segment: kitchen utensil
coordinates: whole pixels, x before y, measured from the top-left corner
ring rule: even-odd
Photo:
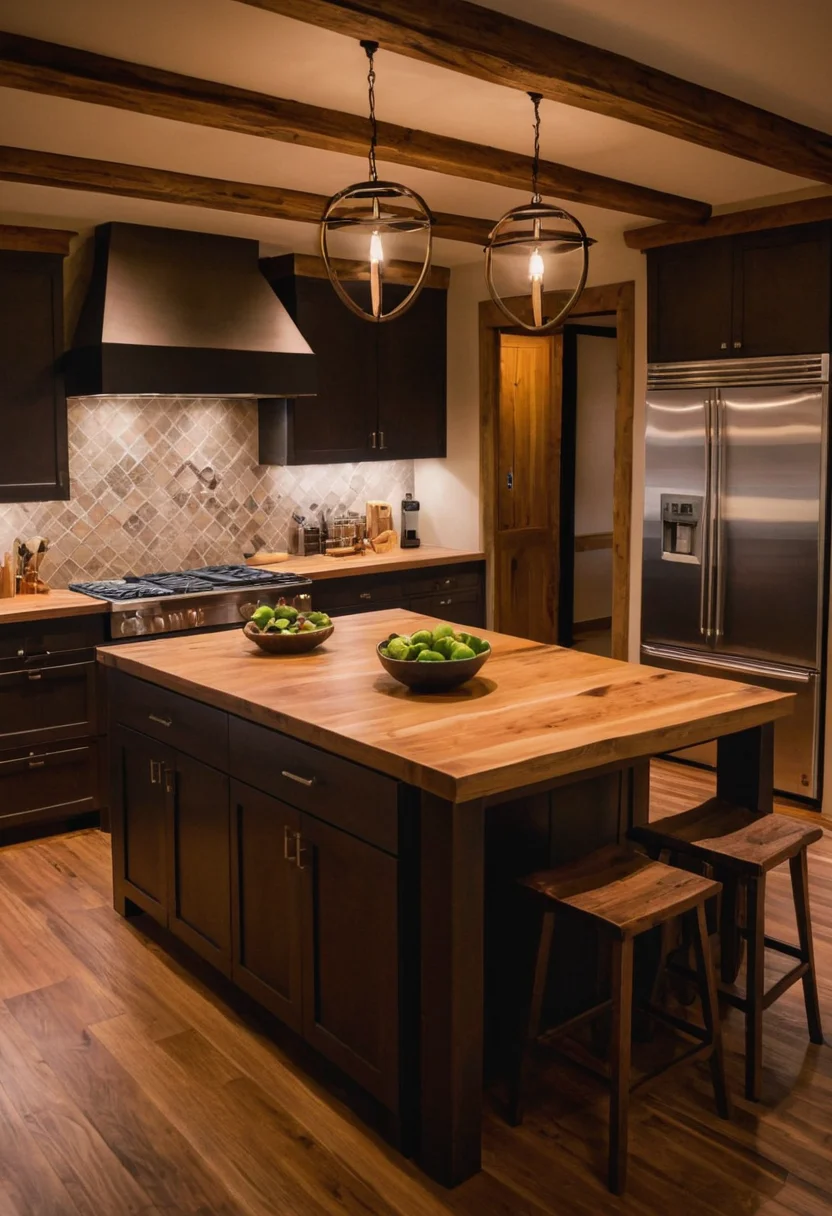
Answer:
[[[401,524],[400,543],[402,548],[411,548],[420,547],[421,543],[418,530],[420,505],[419,500],[414,500],[411,493],[407,493],[401,504]]]
[[[370,544],[374,552],[379,554],[389,552],[395,549],[398,545],[398,534],[393,530],[389,530],[382,533],[370,540]]]
[[[244,554],[245,561],[248,566],[266,566],[283,562],[287,560],[289,556],[288,552],[277,551],[273,552],[261,551]]]
[[[390,503],[376,500],[366,502],[366,537],[371,541],[393,528],[393,511]]]
[[[6,552],[4,556],[4,561],[0,569],[0,598],[12,598],[16,593],[16,571],[11,552]]]
[[[294,655],[307,653],[315,649],[332,636],[335,626],[331,625],[325,628],[303,633],[291,634],[276,630],[264,632],[257,631],[252,622],[247,622],[243,629],[244,636],[265,652],[272,655]]]
[[[362,543],[358,545],[352,545],[341,547],[327,548],[326,555],[330,557],[365,556],[365,549]]]
[[[39,577],[39,569],[42,559],[48,548],[48,541],[40,536],[34,536],[20,545],[20,551],[23,561],[23,568],[18,590],[22,594],[41,594],[50,592],[49,586]]]
[[[397,660],[382,655],[381,650],[388,643],[389,637],[377,645],[377,656],[385,671],[402,684],[416,692],[442,692],[458,687],[475,676],[480,670],[491,655],[491,649],[470,659],[450,660],[443,662],[421,663],[417,661]]]

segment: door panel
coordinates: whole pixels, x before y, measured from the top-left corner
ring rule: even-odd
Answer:
[[[277,799],[236,781],[232,783],[232,897],[233,949],[232,980],[297,1032],[302,1029],[300,880],[301,872],[294,861],[295,835],[300,829],[300,812]]]
[[[799,389],[769,388],[725,388],[720,390],[721,434],[720,576],[717,585],[717,651],[812,667],[820,664],[819,604],[822,554],[820,509],[826,427],[824,389],[808,385]]]
[[[166,769],[166,781],[169,785],[171,839],[169,848],[171,904],[169,923],[171,929],[195,951],[226,974],[230,974],[230,881],[229,780],[225,774],[182,754],[176,754],[175,768]]]
[[[497,437],[498,473],[495,554],[495,629],[545,642],[556,642],[559,572],[559,528],[562,336],[531,337],[502,334],[500,342],[500,382]]]
[[[393,1111],[399,1106],[398,1077],[398,907],[396,858],[308,815],[301,816],[303,879],[303,1025],[305,1039]]]
[[[734,240],[734,271],[732,352],[744,358],[771,355],[817,354],[829,350],[830,304],[830,228],[825,223],[741,235]]]
[[[122,887],[126,896],[165,926],[168,918],[167,811],[163,769],[174,762],[174,752],[150,738],[124,727],[116,727],[111,738],[111,763],[112,767],[114,876],[117,888]]]
[[[683,244],[648,251],[648,358],[650,363],[671,363],[725,358],[731,355],[732,255],[733,246],[730,237]]]
[[[702,631],[702,595],[705,584],[708,555],[704,535],[699,546],[701,559],[699,564],[662,559],[662,494],[697,497],[703,499],[701,530],[706,528],[708,478],[707,413],[708,390],[701,388],[649,391],[646,404],[646,458],[643,557],[642,632],[645,641],[705,648],[707,644]]]

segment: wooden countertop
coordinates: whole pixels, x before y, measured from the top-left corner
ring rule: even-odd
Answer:
[[[319,649],[305,656],[273,657],[260,652],[237,631],[165,639],[98,649],[100,662],[293,736],[453,801],[467,801],[629,759],[660,753],[767,722],[791,712],[793,696],[729,681],[623,663],[580,652],[486,632],[494,653],[477,678],[453,693],[416,696],[383,672],[375,653],[376,644],[392,632],[408,632],[437,622],[400,609],[338,618],[332,638]]]
[[[0,625],[9,623],[33,621],[59,617],[109,613],[110,609],[109,603],[65,589],[58,589],[42,595],[19,595],[10,598],[0,599]]]
[[[386,554],[367,553],[364,557],[359,555],[340,558],[334,558],[321,555],[298,557],[291,555],[285,562],[263,568],[276,571],[290,571],[315,580],[401,570],[402,571],[427,567],[460,564],[468,562],[485,560],[485,554],[480,551],[457,550],[436,546],[424,545],[416,549],[398,549]]]

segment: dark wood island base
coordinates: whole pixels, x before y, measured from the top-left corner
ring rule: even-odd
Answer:
[[[98,651],[109,672],[112,726],[111,781],[115,907],[124,916],[137,909],[148,913],[335,1064],[388,1111],[394,1140],[436,1180],[452,1187],[479,1170],[484,1046],[489,1035],[499,1038],[500,1009],[490,998],[490,976],[501,971],[493,956],[505,948],[501,900],[514,875],[565,860],[617,839],[646,816],[646,768],[650,755],[719,735],[720,795],[771,810],[771,721],[790,710],[791,698],[758,688],[645,668],[492,634],[493,656],[479,679],[448,697],[415,697],[383,674],[373,653],[375,642],[393,629],[414,630],[426,619],[401,611],[342,618],[329,644],[298,662],[253,656],[238,633],[166,639]]]

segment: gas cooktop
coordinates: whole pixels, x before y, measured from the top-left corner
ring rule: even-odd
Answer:
[[[161,572],[139,576],[129,575],[122,579],[100,580],[95,582],[70,584],[70,589],[97,598],[117,603],[171,596],[184,596],[212,592],[266,588],[295,588],[309,585],[309,580],[288,572],[272,572],[264,569],[242,565],[217,565],[177,572]]]

